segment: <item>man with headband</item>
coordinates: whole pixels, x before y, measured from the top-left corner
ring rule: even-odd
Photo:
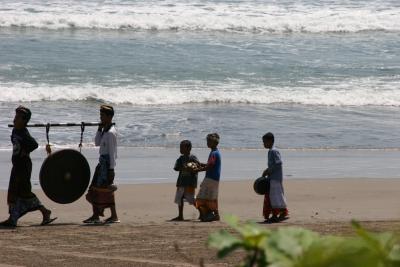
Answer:
[[[51,218],[51,211],[49,210],[43,205],[32,191],[31,181],[32,163],[30,156],[30,153],[38,148],[38,144],[34,138],[30,134],[26,127],[31,117],[31,112],[27,107],[19,106],[15,111],[14,126],[11,137],[11,141],[13,145],[12,163],[12,167],[9,184],[7,200],[9,208],[9,218],[5,221],[1,222],[0,226],[7,227],[17,227],[17,220],[29,212],[39,210],[42,214],[43,217],[41,225],[47,225],[57,218]]]
[[[92,205],[93,213],[91,217],[84,221],[84,223],[100,223],[99,217],[104,215],[104,210],[109,207],[111,211],[111,216],[103,222],[108,223],[119,223],[119,221],[116,210],[114,193],[117,189],[115,185],[113,184],[115,175],[114,169],[116,164],[117,152],[117,133],[112,121],[114,114],[114,110],[112,106],[108,105],[102,105],[100,108],[100,117],[101,123],[95,137],[95,145],[100,147],[99,150],[100,157],[99,158],[99,162],[95,170],[94,176],[86,198]]]

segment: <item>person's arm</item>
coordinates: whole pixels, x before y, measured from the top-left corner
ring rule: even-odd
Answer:
[[[201,166],[197,169],[196,170],[197,172],[201,172],[210,170],[215,167],[216,161],[216,157],[215,155],[211,155],[207,163],[208,164],[201,164]]]
[[[195,164],[195,166],[190,168],[190,172],[195,173],[197,173],[199,168],[200,167],[202,163],[200,163],[200,162],[196,156],[192,155],[190,159],[190,163],[191,162]]]
[[[273,165],[269,166],[268,171],[269,175],[273,173],[280,167],[281,167],[282,163],[281,156],[279,152],[280,151],[272,150],[271,152],[272,160],[272,164]]]
[[[181,158],[178,158],[176,161],[173,169],[176,171],[178,171],[178,172],[182,170]]]
[[[194,155],[193,155],[191,159],[191,161],[197,164],[198,165],[200,165],[201,164],[197,157]]]
[[[99,127],[97,132],[96,133],[95,140],[94,138],[95,144],[95,146],[100,146],[102,134],[102,129],[103,128]]]
[[[116,165],[117,149],[117,142],[116,133],[114,132],[109,132],[108,135],[108,151],[110,159],[110,169],[114,169]]]
[[[27,132],[24,138],[24,148],[25,152],[30,153],[38,148],[38,144],[34,138]]]
[[[46,147],[45,148],[48,156],[52,153],[51,146],[50,144],[46,144]]]

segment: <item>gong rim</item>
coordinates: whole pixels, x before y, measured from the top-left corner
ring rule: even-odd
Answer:
[[[87,160],[79,151],[72,149],[63,149],[50,154],[44,161],[40,170],[39,179],[41,187],[46,196],[53,201],[60,204],[67,204],[72,203],[81,198],[86,191],[89,185],[91,175],[90,172],[90,167]]]

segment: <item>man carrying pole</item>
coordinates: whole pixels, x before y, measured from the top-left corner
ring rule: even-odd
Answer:
[[[7,201],[9,208],[9,218],[6,220],[0,223],[0,226],[7,227],[17,227],[17,220],[29,212],[39,210],[42,214],[43,217],[41,225],[46,225],[54,221],[57,218],[51,218],[51,211],[49,210],[43,205],[32,191],[31,181],[32,163],[30,156],[31,152],[38,148],[38,144],[30,134],[26,127],[31,117],[31,112],[27,107],[19,106],[16,110],[14,121],[14,126],[11,137],[11,141],[13,145],[12,165],[8,191]]]
[[[106,208],[110,208],[112,216],[105,220],[105,223],[118,223],[120,222],[117,215],[115,204],[114,192],[115,192],[117,188],[113,183],[115,175],[114,169],[116,164],[117,152],[117,133],[112,121],[114,114],[114,110],[112,106],[106,105],[102,105],[100,108],[100,117],[101,123],[96,134],[95,141],[95,145],[100,147],[99,150],[100,157],[99,162],[96,168],[93,179],[86,197],[89,203],[91,203],[93,212],[92,216],[85,220],[84,223],[92,223],[90,224],[100,223],[99,217],[104,215],[104,211]]]

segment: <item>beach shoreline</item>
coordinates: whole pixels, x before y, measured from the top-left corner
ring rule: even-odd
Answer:
[[[290,180],[303,179],[339,179],[357,178],[380,179],[391,178],[399,180],[400,176],[397,167],[400,156],[400,150],[283,150],[281,150],[283,161],[284,179]],[[180,156],[178,148],[152,148],[130,147],[119,147],[116,170],[116,183],[120,185],[135,184],[175,183],[178,175],[173,169],[174,161]],[[266,167],[267,149],[250,149],[234,150],[236,149],[220,149],[222,156],[222,181],[248,181],[256,179]],[[11,166],[11,151],[0,150],[0,189],[7,189]],[[33,162],[32,182],[33,188],[39,188],[39,170],[46,157],[45,149],[41,148],[30,154]],[[82,153],[87,159],[93,173],[95,167],[98,161],[98,149],[84,147]],[[201,148],[195,148],[191,151],[203,162],[207,161],[209,149]],[[204,176],[200,173],[199,178]],[[61,148],[56,148],[55,151]]]
[[[295,179],[283,181],[289,209],[291,223],[336,222],[348,222],[353,219],[363,221],[387,221],[400,219],[400,197],[397,192],[400,185],[400,179],[384,179],[349,178],[345,179]],[[165,222],[177,215],[177,206],[173,203],[176,187],[174,183],[160,183],[152,184],[120,185],[116,195],[117,207],[122,221],[126,223],[136,223],[140,224]],[[262,221],[262,212],[263,196],[257,195],[253,190],[253,180],[243,181],[222,181],[220,185],[219,206],[222,214],[234,214],[245,220]],[[59,222],[68,223],[78,223],[90,216],[90,206],[84,196],[72,204],[62,205],[53,202],[46,197],[42,190],[33,190],[42,202],[52,210],[54,215],[59,217]],[[185,205],[185,218],[192,220],[197,219],[198,214],[193,206]],[[7,213],[6,190],[0,190],[0,196],[2,200],[0,207],[6,217]],[[40,218],[40,213],[36,214],[32,213],[25,216],[21,221],[29,223]]]

